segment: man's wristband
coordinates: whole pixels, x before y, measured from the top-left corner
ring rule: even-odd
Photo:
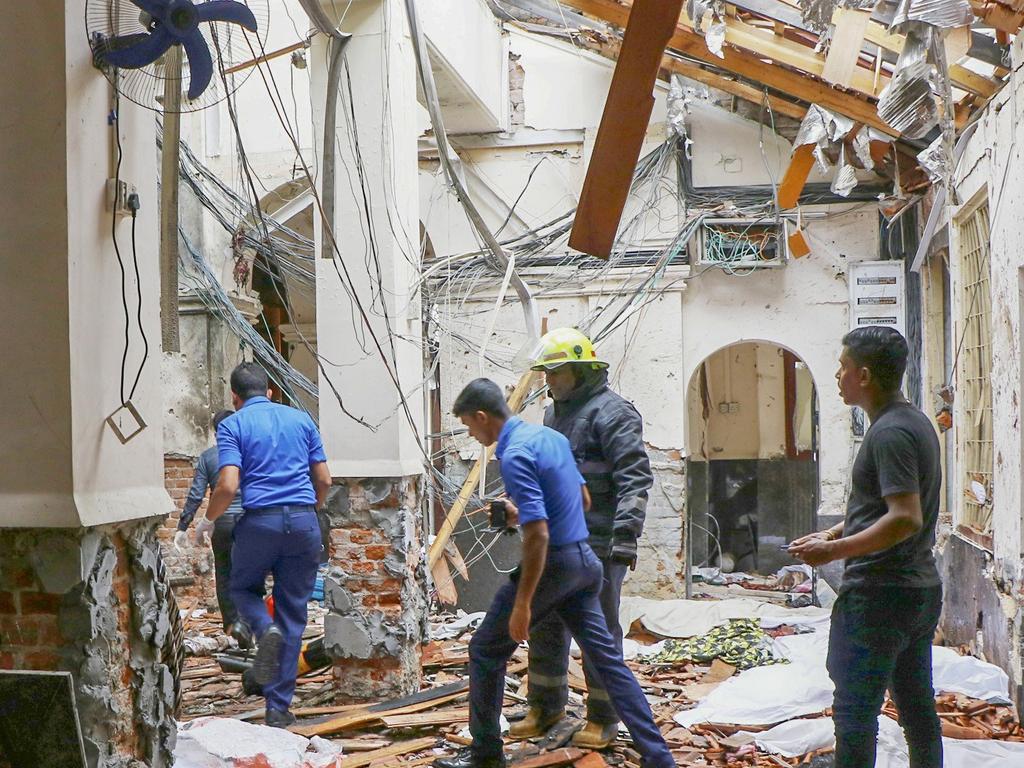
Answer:
[[[828,541],[833,541],[838,538],[838,534],[831,528],[824,531]]]

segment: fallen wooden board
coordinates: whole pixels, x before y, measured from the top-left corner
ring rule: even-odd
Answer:
[[[458,708],[456,709],[444,709],[422,713],[386,716],[382,718],[385,728],[402,728],[432,726],[468,722],[469,718],[469,708]]]
[[[801,195],[814,164],[813,144],[807,144],[799,147],[794,151],[789,165],[778,190],[778,205],[783,209],[789,209],[795,207],[798,203]]]
[[[585,756],[585,751],[575,748],[561,748],[530,757],[517,761],[510,761],[510,765],[516,768],[544,768],[576,762]]]
[[[419,703],[382,711],[372,711],[368,709],[347,714],[322,722],[299,726],[293,726],[288,730],[307,737],[328,735],[359,727],[381,722],[385,715],[393,716],[414,713],[452,702],[466,695],[468,690],[468,683],[464,683],[464,688],[458,692],[452,693],[437,699],[433,699]]]
[[[610,256],[655,102],[652,92],[666,47],[675,30],[684,0],[652,0],[635,4],[629,12],[619,57],[614,72],[577,209],[569,241],[570,248],[607,260]]]
[[[337,762],[338,768],[361,768],[385,759],[420,751],[431,748],[437,744],[438,740],[434,737],[425,737],[418,739],[397,743],[389,747],[364,753],[356,757],[343,758]]]
[[[863,39],[871,15],[870,11],[842,8],[838,8],[832,17],[835,27],[821,76],[825,80],[834,84],[845,86],[853,86],[853,75],[859,61]]]

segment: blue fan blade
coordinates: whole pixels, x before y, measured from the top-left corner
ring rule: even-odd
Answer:
[[[169,0],[131,0],[133,4],[156,19],[162,18],[168,6]]]
[[[251,10],[245,5],[234,0],[209,0],[208,2],[195,4],[200,19],[207,22],[220,21],[235,23],[253,32],[257,32],[257,21]]]
[[[107,63],[114,66],[131,69],[138,69],[157,61],[175,40],[162,27],[158,27],[140,42],[134,45],[104,53],[103,60]]]
[[[213,64],[211,55],[206,42],[198,28],[184,38],[182,43],[188,58],[190,77],[190,83],[187,96],[190,101],[197,98],[206,90],[213,76]]]

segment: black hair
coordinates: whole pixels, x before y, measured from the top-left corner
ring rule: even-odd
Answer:
[[[269,378],[265,370],[258,364],[254,362],[243,362],[233,370],[230,379],[230,388],[242,401],[259,396],[265,396],[269,386]]]
[[[844,336],[842,342],[850,358],[859,366],[867,367],[883,392],[893,392],[899,389],[906,369],[909,350],[905,338],[895,329],[883,326],[869,326],[855,329]]]
[[[235,411],[228,409],[222,409],[214,414],[213,416],[212,423],[215,431],[222,421],[235,413]]]
[[[508,418],[511,414],[501,388],[494,382],[485,378],[477,378],[469,383],[457,397],[453,406],[453,414],[458,417],[464,414],[481,411],[500,418]]]

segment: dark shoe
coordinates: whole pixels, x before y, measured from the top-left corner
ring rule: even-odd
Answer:
[[[432,764],[437,768],[506,768],[506,760],[503,754],[494,757],[480,758],[474,755],[471,746],[458,751],[455,756],[436,759]]]
[[[244,621],[236,621],[227,628],[226,633],[235,639],[240,649],[246,650],[251,649],[254,645],[254,640],[251,629]]]
[[[598,750],[607,748],[616,738],[618,734],[618,723],[606,724],[588,721],[583,729],[577,732],[572,739],[572,745],[583,749]]]
[[[242,685],[243,693],[247,696],[263,696],[263,687],[254,680],[253,672],[251,668],[245,670],[242,675]]]
[[[265,686],[272,682],[276,679],[280,669],[280,656],[284,638],[282,631],[275,625],[271,625],[260,639],[252,668],[254,682],[261,686]]]
[[[534,738],[544,735],[552,726],[564,718],[565,714],[564,708],[553,712],[546,713],[539,707],[531,706],[523,719],[510,725],[509,738],[519,740]]]
[[[294,724],[298,718],[289,711],[271,710],[266,710],[265,724],[270,727],[285,729]]]

